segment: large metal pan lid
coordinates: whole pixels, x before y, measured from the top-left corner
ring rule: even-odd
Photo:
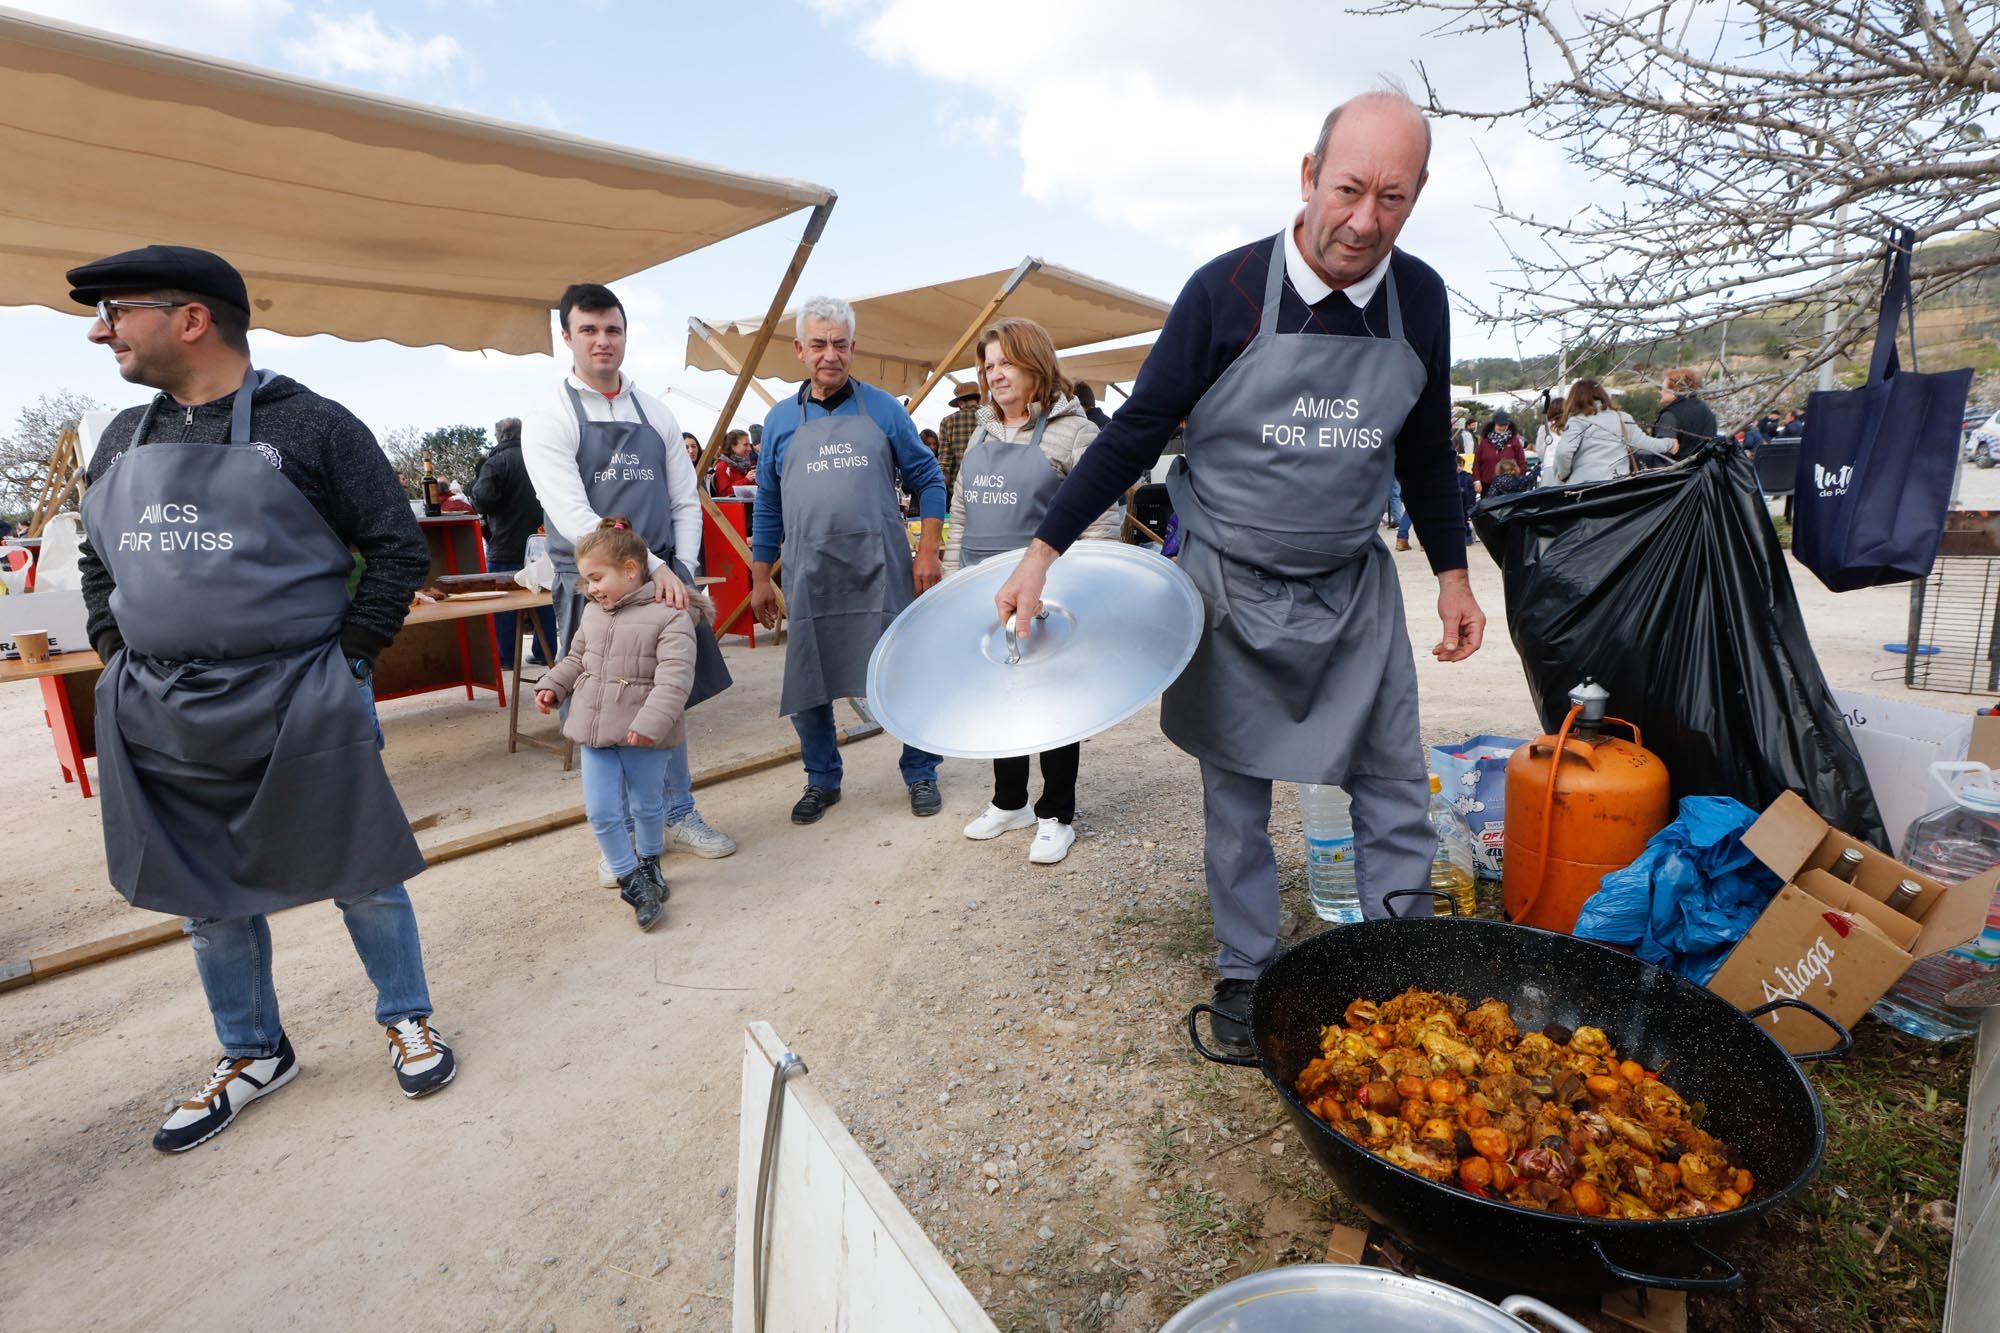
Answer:
[[[1163,691],[1187,665],[1199,640],[1205,610],[1199,593],[1177,565],[1143,548],[1107,541],[1079,541],[1050,567],[1042,614],[1018,649],[995,613],[994,597],[1024,553],[1010,552],[955,572],[905,609],[879,641],[870,659],[867,683],[870,710],[887,731],[916,748],[958,758],[996,758],[1041,752],[1084,739],[1122,722]]]
[[[1564,1333],[1588,1333],[1582,1326],[1527,1296],[1510,1297],[1498,1307],[1472,1295],[1438,1283],[1362,1266],[1320,1264],[1279,1267],[1239,1278],[1206,1294],[1168,1320],[1160,1333],[1321,1333],[1332,1329],[1362,1328],[1374,1333],[1525,1333],[1531,1326],[1517,1317],[1525,1313]]]

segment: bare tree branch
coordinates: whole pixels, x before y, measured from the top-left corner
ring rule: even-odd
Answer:
[[[1514,265],[1479,316],[1581,348],[1659,344],[1725,320],[1759,321],[1759,337],[1780,342],[1782,369],[1762,374],[1775,395],[1871,335],[1875,260],[1891,222],[1911,226],[1920,241],[1915,273],[1920,299],[1934,299],[1968,277],[2000,271],[2000,66],[2000,0],[1629,0],[1577,0],[1574,8],[1536,0],[1382,0],[1362,13],[1435,15],[1441,38],[1512,36],[1522,52],[1523,89],[1496,105],[1472,105],[1442,93],[1421,61],[1415,69],[1433,113],[1483,124],[1514,123],[1563,148],[1583,187],[1563,194],[1596,201],[1567,216],[1541,216],[1494,185],[1491,213]],[[1820,314],[1831,303],[1838,311],[1833,332],[1822,334]]]

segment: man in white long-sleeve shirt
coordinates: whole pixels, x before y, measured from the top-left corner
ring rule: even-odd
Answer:
[[[573,368],[540,408],[523,416],[522,446],[525,465],[543,509],[556,576],[555,605],[561,650],[566,651],[582,608],[572,555],[574,544],[608,517],[625,517],[650,548],[648,563],[658,599],[683,608],[688,605],[691,573],[700,559],[702,520],[694,470],[681,443],[679,424],[664,403],[641,390],[621,373],[626,349],[625,313],[615,294],[598,284],[574,284],[563,293],[559,313]],[[735,841],[708,826],[695,809],[686,744],[669,751],[666,783],[668,843],[710,858],[733,854]],[[704,626],[699,634],[696,677],[689,707],[726,688],[731,681],[712,633]],[[616,886],[607,864],[599,863],[599,882]]]

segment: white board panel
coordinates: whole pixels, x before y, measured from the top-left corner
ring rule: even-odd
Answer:
[[[847,1132],[834,1110],[813,1090],[809,1073],[787,1084],[766,1228],[767,1257],[766,1333],[855,1333],[891,1329],[913,1333],[995,1333],[994,1326]],[[754,1333],[753,1235],[758,1178],[772,1070],[786,1049],[768,1024],[757,1021],[746,1030],[740,1131],[733,1328],[739,1333]]]

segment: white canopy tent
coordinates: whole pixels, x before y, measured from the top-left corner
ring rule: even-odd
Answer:
[[[1085,382],[1094,386],[1128,385],[1135,381],[1155,341],[1149,338],[1143,342],[1128,346],[1064,354],[1059,358],[1064,372],[1073,381]]]
[[[1001,314],[1031,318],[1047,328],[1059,348],[1080,347],[1155,331],[1164,323],[1168,304],[1030,256],[1016,268],[854,300],[857,322],[854,375],[895,395],[911,394],[913,410],[947,372],[972,373],[966,354],[980,331]],[[799,383],[805,371],[789,345],[797,312],[787,309],[773,330],[765,316],[715,322],[691,318],[686,360],[691,368],[736,372],[748,364],[756,377]],[[768,339],[760,355],[751,355],[751,346],[761,335]]]
[[[569,282],[612,282],[808,207],[814,211],[770,306],[782,310],[833,206],[835,193],[823,186],[750,174],[376,95],[187,53],[0,8],[0,303],[77,312],[63,273],[88,260],[155,242],[197,245],[225,256],[245,275],[254,326],[285,333],[526,354],[552,351],[550,311]],[[703,460],[712,460],[748,380],[737,378]]]
[[[297,78],[0,9],[0,181],[0,302],[75,311],[62,272],[90,259],[153,242],[193,244],[222,253],[246,275],[256,325],[283,333],[526,353],[551,350],[549,311],[567,282],[617,280],[834,196],[821,186],[736,172]]]

